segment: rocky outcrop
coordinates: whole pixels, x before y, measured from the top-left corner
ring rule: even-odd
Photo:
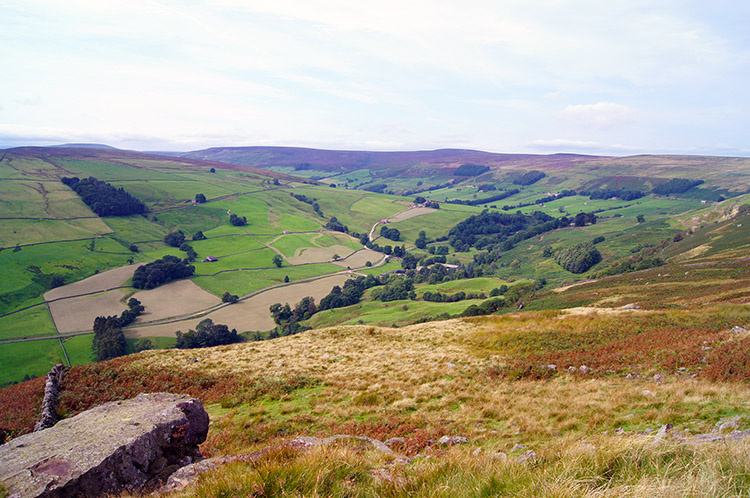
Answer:
[[[53,426],[58,422],[57,413],[57,409],[59,402],[59,386],[65,373],[65,367],[61,364],[56,364],[46,376],[45,383],[45,389],[42,403],[40,420],[35,425],[34,432],[49,428]]]
[[[130,400],[106,403],[75,416],[61,421],[51,428],[22,436],[0,446],[0,481],[7,489],[11,497],[91,497],[124,491],[140,492],[165,481],[170,474],[179,468],[201,459],[198,445],[206,439],[209,419],[199,400],[183,395],[156,393],[142,394]]]

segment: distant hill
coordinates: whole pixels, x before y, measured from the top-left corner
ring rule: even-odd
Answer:
[[[394,172],[403,177],[413,177],[441,175],[452,176],[454,171],[464,164],[474,164],[490,167],[492,176],[527,170],[540,170],[561,182],[572,179],[576,188],[629,188],[648,189],[657,184],[674,177],[705,180],[706,188],[721,189],[738,193],[746,193],[750,184],[750,158],[676,155],[641,155],[622,157],[596,156],[573,154],[504,154],[465,149],[443,149],[428,151],[404,151],[396,152],[331,150],[307,148],[262,146],[258,147],[218,147],[182,153],[178,157],[221,162],[260,168],[298,167],[303,165],[307,168],[339,174],[345,172],[366,169],[375,172],[381,178],[391,176]]]
[[[131,166],[136,165],[138,161],[157,161],[163,163],[174,163],[177,168],[181,164],[185,164],[225,169],[240,171],[283,179],[294,179],[291,176],[253,167],[207,160],[189,158],[118,149],[107,145],[89,144],[67,144],[59,146],[49,146],[45,147],[31,146],[4,149],[1,157],[11,160],[15,158],[31,158],[54,163],[56,159],[92,160],[115,164],[122,164]]]
[[[463,164],[469,163],[494,167],[536,167],[542,165],[553,167],[565,167],[594,157],[571,154],[538,155],[528,154],[505,154],[466,149],[443,149],[428,151],[401,151],[395,152],[369,151],[332,150],[292,147],[218,147],[182,153],[180,157],[210,160],[257,167],[293,166],[308,163],[316,169],[333,171],[367,169],[402,169],[419,171],[427,167],[453,171]]]
[[[114,147],[106,144],[86,143],[68,143],[52,146],[51,147],[76,148],[83,148],[104,149],[118,149]]]

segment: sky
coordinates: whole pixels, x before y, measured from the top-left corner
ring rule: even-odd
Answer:
[[[464,148],[513,153],[575,153],[621,155],[654,153],[750,156],[750,3],[745,0],[688,1],[670,0],[426,0],[359,2],[351,0],[48,0],[2,0],[0,12],[0,147],[70,143],[104,143],[124,149],[185,151],[217,146],[275,145],[364,150],[418,150]]]

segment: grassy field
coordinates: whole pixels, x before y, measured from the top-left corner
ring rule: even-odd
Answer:
[[[0,317],[0,339],[6,339],[48,335],[52,335],[56,332],[49,313],[45,306],[40,305],[8,315]]]
[[[62,350],[58,339],[49,339],[0,345],[0,388],[19,381],[25,378],[31,378],[45,375],[53,365],[60,363],[65,364]]]
[[[284,278],[288,276],[291,282],[302,279],[322,275],[342,270],[341,268],[332,264],[324,263],[291,267],[251,270],[229,271],[208,277],[194,277],[194,281],[203,288],[219,296],[226,291],[242,296],[269,286],[284,283]]]

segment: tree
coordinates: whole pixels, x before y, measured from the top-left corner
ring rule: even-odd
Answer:
[[[416,247],[420,249],[424,249],[427,245],[426,232],[424,231],[420,231],[418,237],[415,242]]]
[[[232,304],[238,302],[239,298],[237,295],[232,295],[229,291],[225,291],[223,295],[222,296],[222,302]]]
[[[288,283],[290,280],[289,276],[287,274],[284,278],[284,283]]]
[[[637,215],[637,221],[638,223],[642,223],[645,222],[645,218],[644,215],[640,214],[641,215]]]
[[[202,231],[198,230],[193,236],[192,239],[193,241],[206,240],[206,236],[204,235]]]
[[[216,171],[214,167],[211,167],[209,171],[211,172],[209,173],[215,173]]]
[[[168,245],[174,247],[180,247],[184,243],[186,239],[184,233],[180,230],[176,230],[178,231],[171,232],[164,237],[164,242]]]
[[[124,335],[122,331],[118,317],[114,316],[97,316],[93,324],[94,336],[92,344],[92,351],[95,361],[102,361],[121,356],[125,354],[126,343]]]
[[[195,201],[198,203],[205,203],[207,199],[203,193],[200,193],[195,196]]]
[[[130,244],[129,249],[131,252],[138,253],[139,251],[138,246],[134,244]]]
[[[280,255],[276,254],[273,258],[272,261],[275,266],[280,268],[283,264],[283,259]]]
[[[245,216],[241,217],[236,214],[232,213],[229,219],[230,223],[234,226],[242,226],[247,225],[247,220]]]

